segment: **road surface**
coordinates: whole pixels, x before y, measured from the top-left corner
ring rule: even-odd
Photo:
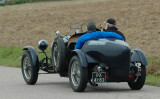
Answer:
[[[81,93],[79,93],[73,92],[69,84],[69,79],[60,77],[58,76],[60,75],[56,74],[39,75],[38,81],[36,85],[28,85],[24,82],[20,68],[16,68],[6,67],[0,66],[0,99],[160,99],[160,87],[156,87],[145,85],[142,90],[135,91],[130,89],[127,84],[128,83],[111,83],[99,84],[99,86],[97,87],[93,87],[88,84],[87,88],[86,88],[85,92]]]

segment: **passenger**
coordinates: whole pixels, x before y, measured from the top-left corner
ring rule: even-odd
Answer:
[[[123,33],[117,30],[119,29],[116,27],[116,21],[113,19],[112,18],[108,19],[105,23],[106,23],[106,29],[105,27],[104,31],[109,32],[114,32],[122,36],[123,38],[124,36],[124,40],[125,42],[125,37]]]
[[[102,31],[96,27],[96,23],[94,22],[89,22],[87,26],[88,31],[86,33],[96,32],[97,31]]]
[[[89,22],[87,26],[88,30],[87,33],[81,36],[77,41],[75,47],[75,49],[80,49],[87,40],[89,40],[97,38],[116,38],[121,40],[125,40],[124,37],[123,37],[118,34],[114,32],[110,32],[100,31],[96,31],[96,24],[94,22],[90,22],[90,24]]]

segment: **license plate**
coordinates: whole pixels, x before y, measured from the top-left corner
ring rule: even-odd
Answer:
[[[104,72],[92,72],[92,82],[97,83],[105,83],[106,81],[106,73]]]

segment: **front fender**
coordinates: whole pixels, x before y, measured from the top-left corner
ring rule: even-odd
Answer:
[[[37,62],[39,62],[38,56],[36,50],[31,46],[25,46],[27,47],[23,48],[23,50],[28,50],[30,52],[32,60],[33,66],[37,66]]]
[[[138,49],[133,49],[135,50],[132,50],[131,62],[141,62],[143,64],[141,65],[147,66],[148,64],[147,58],[145,54],[142,50]]]
[[[78,55],[79,59],[80,59],[80,63],[82,67],[88,67],[88,65],[86,56],[81,50],[77,49],[75,51],[74,49],[71,55],[71,56]]]

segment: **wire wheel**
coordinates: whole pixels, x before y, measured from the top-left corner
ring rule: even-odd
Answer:
[[[31,63],[28,57],[26,56],[23,61],[23,66],[24,74],[27,79],[31,79]]]
[[[76,61],[74,62],[73,63],[71,69],[71,78],[74,85],[74,86],[78,86],[80,83],[80,69],[79,65],[77,61]]]
[[[22,57],[21,66],[22,74],[24,79],[27,84],[32,85],[33,85],[37,82],[39,69],[39,62],[37,56],[36,59],[34,59],[31,57],[31,53],[29,51],[25,51]]]
[[[87,85],[88,81],[88,68],[86,67],[81,67],[81,64],[78,56],[73,56],[71,60],[70,59],[69,70],[69,77],[70,85],[75,92],[80,92],[84,91]]]
[[[56,45],[55,43],[53,53],[54,57],[53,55],[54,64],[57,68],[59,64],[59,55],[57,43]]]
[[[68,69],[67,65],[66,64],[66,59],[67,61],[66,56],[66,47],[64,42],[62,38],[61,37],[57,37],[59,38],[56,38],[52,44],[52,49],[51,54],[52,52],[51,56],[52,60],[52,64],[55,70],[55,72],[59,73],[61,75],[59,76],[64,76],[63,73],[66,73]]]

